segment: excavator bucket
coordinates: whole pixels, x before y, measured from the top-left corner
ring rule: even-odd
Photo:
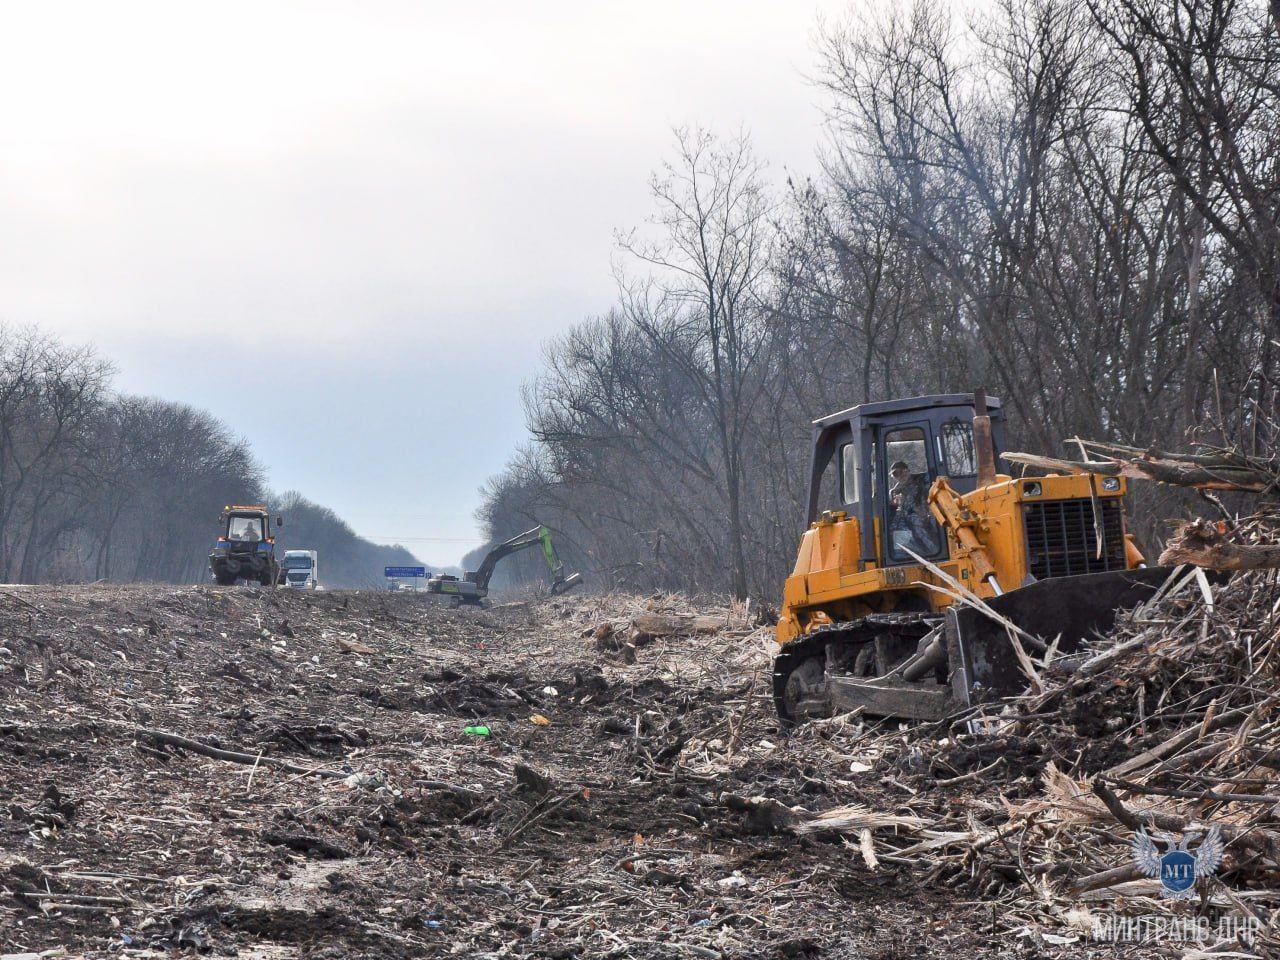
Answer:
[[[991,610],[1047,644],[1057,643],[1055,656],[1077,652],[1083,640],[1113,628],[1118,612],[1136,607],[1155,596],[1176,569],[1170,567],[1152,567],[1041,580],[987,601]],[[952,702],[958,707],[1019,693],[1027,686],[1027,677],[1020,668],[1005,625],[977,609],[957,605],[947,611],[945,623]],[[1038,660],[1035,649],[1026,651]]]
[[[575,587],[581,583],[582,578],[580,573],[573,573],[567,577],[554,582],[550,590],[552,595],[557,595],[562,594]]]

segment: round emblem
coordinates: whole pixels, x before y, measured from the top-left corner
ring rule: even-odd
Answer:
[[[1193,886],[1196,880],[1195,857],[1185,851],[1175,850],[1164,855],[1160,861],[1160,882],[1169,892],[1179,893],[1187,890]]]

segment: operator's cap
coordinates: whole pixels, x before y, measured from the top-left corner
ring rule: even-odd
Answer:
[[[895,462],[891,465],[890,472],[894,472],[901,468],[902,469],[910,470],[909,465],[904,461],[900,460]]]

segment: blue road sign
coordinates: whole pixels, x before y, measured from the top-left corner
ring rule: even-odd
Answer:
[[[385,578],[426,578],[426,568],[423,566],[385,566]]]

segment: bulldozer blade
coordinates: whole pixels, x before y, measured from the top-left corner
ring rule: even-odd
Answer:
[[[1058,654],[1076,653],[1084,639],[1111,630],[1119,611],[1133,608],[1151,598],[1168,579],[1174,567],[1152,567],[1041,580],[987,601],[988,606],[1023,630],[1051,645],[1056,640]],[[958,706],[968,706],[988,699],[1018,695],[1026,687],[1027,679],[1018,664],[1006,627],[979,610],[957,604],[945,616],[952,696]]]
[[[838,712],[862,708],[870,715],[926,721],[940,720],[955,709],[950,689],[944,685],[933,681],[912,682],[894,678],[865,679],[838,676],[827,679],[827,695],[832,708]]]

